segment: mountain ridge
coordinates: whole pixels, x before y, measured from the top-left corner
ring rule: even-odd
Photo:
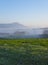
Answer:
[[[0,35],[1,37],[10,35],[14,36],[18,35],[20,36],[24,35],[22,36],[29,35],[26,37],[30,36],[34,36],[43,34],[44,30],[47,30],[48,32],[48,28],[28,28],[28,27],[18,23],[11,23],[7,24],[0,24]]]

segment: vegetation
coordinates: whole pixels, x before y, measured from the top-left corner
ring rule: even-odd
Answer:
[[[48,38],[48,29],[46,30],[44,30],[43,35],[42,33],[41,37],[46,38]]]
[[[0,39],[0,65],[48,65],[48,38],[44,39],[11,39],[13,40],[9,39],[11,40],[7,39],[9,40],[5,39]]]

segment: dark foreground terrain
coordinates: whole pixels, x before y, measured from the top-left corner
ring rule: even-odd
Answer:
[[[11,39],[13,40],[9,39],[11,40],[7,39],[9,40],[1,39],[0,40],[0,65],[48,65],[48,38],[46,39],[17,39],[19,40]]]

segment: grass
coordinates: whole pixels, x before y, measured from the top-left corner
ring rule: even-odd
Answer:
[[[48,65],[48,38],[44,39],[0,39],[0,65]]]

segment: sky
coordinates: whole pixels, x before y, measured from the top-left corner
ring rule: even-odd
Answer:
[[[33,27],[48,27],[48,0],[0,0],[0,23],[11,23],[16,22],[22,24],[26,26]]]

